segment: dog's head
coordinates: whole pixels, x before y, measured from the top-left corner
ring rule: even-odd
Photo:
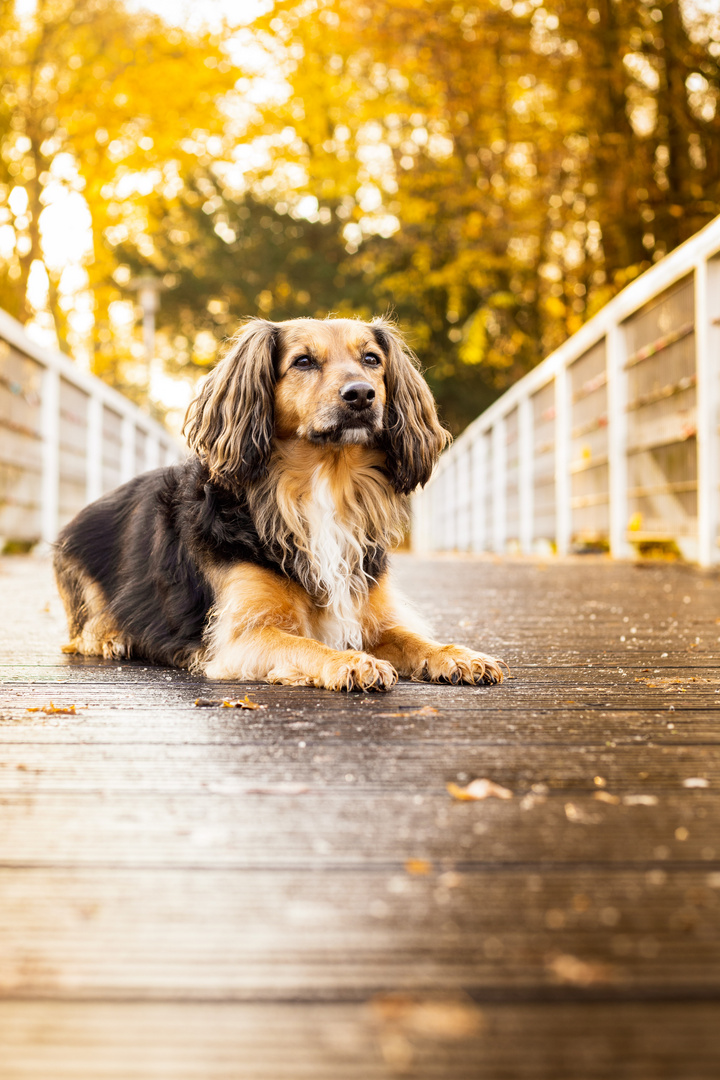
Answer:
[[[428,480],[439,454],[450,438],[439,422],[434,401],[414,357],[393,324],[380,318],[368,323],[350,319],[299,319],[278,323],[255,319],[246,324],[234,338],[229,351],[207,379],[197,399],[191,405],[186,422],[189,446],[205,460],[213,480],[233,490],[261,477],[270,460],[273,439],[299,438],[321,446],[365,445],[385,450],[387,470],[397,492],[408,493]]]

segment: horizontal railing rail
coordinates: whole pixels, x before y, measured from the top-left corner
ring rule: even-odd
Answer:
[[[86,504],[140,472],[181,459],[185,451],[171,434],[124,396],[95,377],[78,369],[66,355],[37,345],[14,318],[0,310],[0,551],[9,541],[30,545],[40,541],[51,543],[64,525]]]
[[[720,217],[630,284],[577,332],[477,418],[442,457],[428,486],[413,496],[412,544],[415,551],[535,552],[601,549],[620,559],[655,546],[677,550],[686,558],[707,567],[720,561]]]

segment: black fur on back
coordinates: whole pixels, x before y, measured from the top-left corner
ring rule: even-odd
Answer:
[[[184,463],[142,474],[83,509],[62,531],[56,544],[55,569],[70,600],[70,633],[78,633],[83,623],[78,569],[99,584],[107,600],[107,612],[122,635],[131,641],[131,656],[174,666],[187,666],[202,645],[202,638],[213,600],[212,589],[202,567],[246,562],[267,568],[284,577],[295,577],[291,567],[281,568],[281,555],[262,544],[242,492],[235,493],[210,481],[207,467],[195,456]],[[384,549],[370,549],[364,571],[376,579],[385,571],[387,559]]]

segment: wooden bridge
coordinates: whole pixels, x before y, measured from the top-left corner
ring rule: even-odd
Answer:
[[[514,677],[497,688],[460,688],[404,683],[386,697],[243,685],[209,685],[178,671],[64,656],[62,616],[47,562],[29,556],[0,561],[0,1076],[5,1080],[370,1080],[399,1077],[447,1080],[715,1080],[720,1072],[720,584],[718,573],[670,563],[615,563],[594,556],[551,562],[473,556],[420,559],[397,557],[396,575],[444,636],[505,656]],[[488,778],[512,796],[460,801],[447,788]],[[247,696],[262,708],[195,707],[196,700]]]

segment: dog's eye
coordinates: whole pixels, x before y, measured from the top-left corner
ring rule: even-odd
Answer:
[[[304,355],[295,359],[292,366],[305,370],[313,368],[317,366],[315,361],[311,357]]]
[[[379,366],[381,362],[380,358],[375,354],[370,353],[366,353],[363,358],[364,363],[369,366]]]

